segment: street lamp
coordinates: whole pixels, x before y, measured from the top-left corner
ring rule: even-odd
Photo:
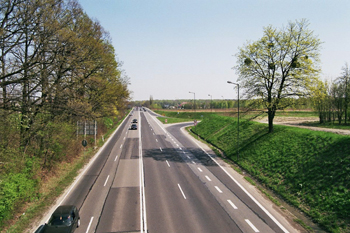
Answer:
[[[209,97],[210,95],[211,99],[210,105],[211,111],[212,113],[212,95],[208,94]]]
[[[227,105],[224,101],[224,99],[225,101],[224,96],[221,96],[223,100],[223,103],[221,106],[225,105],[223,106],[225,106],[224,110],[226,113],[226,110],[227,106],[226,108]]]
[[[193,100],[194,104],[193,102],[193,108],[195,112],[195,93],[194,92],[190,92],[188,93],[194,94],[194,102]]]
[[[232,81],[227,81],[227,83],[236,85],[238,90],[238,117],[237,132],[237,162],[239,158],[239,85],[238,83],[230,82]]]

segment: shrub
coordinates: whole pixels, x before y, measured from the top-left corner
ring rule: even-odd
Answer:
[[[32,195],[36,193],[37,186],[37,182],[29,177],[25,174],[21,173],[15,174],[10,174],[1,181],[0,186],[0,226],[2,226],[3,222],[11,218],[11,214],[15,207],[26,201],[30,200],[33,196]]]

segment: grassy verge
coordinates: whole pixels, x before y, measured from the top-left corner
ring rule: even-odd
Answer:
[[[256,179],[292,205],[300,209],[308,215],[324,229],[330,232],[350,232],[350,226],[350,194],[349,190],[350,178],[350,137],[329,133],[313,131],[291,127],[275,125],[275,131],[269,135],[267,125],[249,121],[240,121],[239,159],[237,162],[237,122],[234,118],[219,116],[211,116],[206,118],[194,129],[201,137],[221,150],[233,161],[234,161]]]
[[[40,197],[36,200],[34,200],[26,205],[23,209],[23,214],[18,216],[17,218],[9,228],[1,232],[14,233],[27,232],[31,232],[28,227],[37,227],[35,224],[42,218],[44,213],[50,208],[52,204],[56,202],[57,198],[62,195],[66,188],[70,186],[78,175],[81,169],[87,164],[97,151],[99,148],[88,147],[87,149],[82,152],[80,156],[78,156],[73,160],[68,163],[62,163],[56,168],[54,172],[46,182],[42,186]],[[102,138],[98,139],[97,144],[100,148],[104,144],[105,140],[110,136],[121,123],[123,119],[122,119],[112,128],[108,130],[104,137],[104,141]]]
[[[169,117],[158,117],[156,118],[164,124],[170,124],[174,123],[187,122],[194,121],[190,119],[175,118]]]

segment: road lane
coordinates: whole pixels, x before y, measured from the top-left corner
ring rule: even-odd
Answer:
[[[148,228],[149,232],[241,232],[235,223],[215,199],[202,184],[194,173],[189,169],[187,164],[179,155],[177,149],[172,146],[164,135],[158,133],[162,132],[153,122],[149,122],[149,127],[143,128],[142,133],[144,139],[143,144],[147,144],[147,148],[143,149],[145,171],[147,216]],[[161,152],[159,147],[163,148]]]
[[[139,130],[129,130],[123,140],[123,145],[120,149],[120,154],[117,160],[119,161],[115,176],[104,205],[102,212],[96,231],[97,233],[102,232],[140,232],[141,228],[140,202],[140,172],[139,165],[140,161],[139,150]],[[138,128],[141,129],[141,124],[138,112],[133,114],[133,119],[138,119]]]
[[[188,142],[188,137],[185,141],[183,136],[178,134],[174,138],[173,134],[176,130],[169,134],[167,130],[163,130],[163,133],[172,144],[174,148],[176,148],[182,159],[191,169],[208,189],[210,192],[240,228],[244,232],[253,232],[257,229],[261,232],[297,232],[287,221],[283,220],[283,224],[279,223],[267,210],[262,210],[264,207],[257,205],[238,185],[226,174],[222,170],[207,154],[203,155],[203,150]],[[212,172],[212,169],[221,170],[219,180],[216,174],[219,171]],[[154,130],[159,132],[163,129],[156,129],[156,124],[153,124]],[[173,127],[180,131],[178,126]],[[150,122],[153,117],[149,117],[149,122]],[[287,228],[283,225],[288,224]],[[225,178],[221,177],[225,174]],[[232,186],[236,186],[233,189]],[[199,164],[200,167],[196,166]]]
[[[139,165],[138,136],[138,131],[130,131],[129,129],[132,118],[138,118],[138,113],[131,117],[127,117],[115,133],[111,137],[99,154],[90,164],[89,168],[86,170],[72,192],[67,197],[61,204],[76,204],[80,209],[81,221],[81,225],[76,231],[77,233],[86,232],[115,232],[119,231],[140,232],[140,202],[139,173],[138,169]]]

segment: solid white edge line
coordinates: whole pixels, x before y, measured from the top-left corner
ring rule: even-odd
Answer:
[[[237,206],[235,206],[233,202],[231,200],[227,200],[228,202],[234,209],[238,209]]]
[[[89,230],[91,226],[92,222],[94,218],[95,217],[91,217],[88,227],[86,231],[86,233],[88,233]]]
[[[270,217],[281,229],[283,232],[288,233],[290,232],[272,215],[272,214],[255,199],[240,183],[226,171],[226,169],[219,164],[211,155],[207,152],[191,137],[190,139],[208,155],[223,171],[239,186],[254,202]]]
[[[148,231],[147,226],[146,209],[145,196],[144,175],[143,158],[142,149],[141,130],[141,122],[140,111],[139,114],[139,120],[140,124],[139,137],[139,151],[140,177],[140,217],[141,233],[146,232]]]
[[[109,178],[109,175],[108,175],[105,181],[104,185],[105,187],[107,183]]]
[[[178,186],[184,198],[185,200],[186,198],[186,197],[179,183]]]
[[[244,220],[248,223],[248,224],[254,231],[255,232],[261,232],[247,219]]]

